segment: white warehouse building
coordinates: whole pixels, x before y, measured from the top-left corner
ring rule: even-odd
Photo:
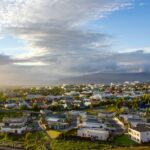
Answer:
[[[109,135],[109,131],[103,130],[105,129],[95,128],[80,128],[82,129],[78,129],[77,134],[77,136],[85,138],[90,138],[96,140],[106,141],[108,139]]]

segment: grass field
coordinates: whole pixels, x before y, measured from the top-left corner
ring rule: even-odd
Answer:
[[[128,135],[121,135],[123,136],[119,136],[115,138],[112,142],[113,145],[124,146],[128,147],[138,145],[133,141],[131,140]]]
[[[61,139],[57,140],[52,140],[51,142],[51,146],[52,150],[149,150],[150,148],[149,148],[150,146],[141,146],[137,145],[135,146],[131,146],[131,142],[129,147],[129,144],[128,147],[122,146],[123,147],[119,146],[118,146],[114,144],[114,145],[110,143],[110,146],[107,142],[106,144],[101,142],[83,141],[85,140],[63,140]],[[122,139],[125,139],[125,137],[122,137]]]
[[[51,142],[51,146],[52,150],[101,150],[108,149],[110,146],[109,145],[101,144],[97,142],[86,141],[82,141],[68,140],[52,140]]]
[[[106,150],[149,150],[150,148],[149,146],[137,146],[139,147],[135,146],[137,147],[117,147],[109,149]]]

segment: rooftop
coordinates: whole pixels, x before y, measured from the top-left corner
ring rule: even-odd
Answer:
[[[27,118],[25,117],[21,117],[19,118],[3,118],[3,122],[8,123],[20,123],[28,121],[27,120]]]
[[[150,126],[143,125],[139,125],[136,127],[130,128],[137,131],[142,132],[150,131]]]
[[[100,128],[82,128],[78,130],[86,131],[90,131],[100,133],[102,133],[109,132],[104,129]]]

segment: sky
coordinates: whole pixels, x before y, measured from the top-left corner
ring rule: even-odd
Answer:
[[[60,79],[69,77],[100,72],[112,72],[116,73],[125,72],[150,72],[150,45],[149,41],[150,37],[150,0],[31,0],[0,0],[0,85],[41,84],[50,83]]]

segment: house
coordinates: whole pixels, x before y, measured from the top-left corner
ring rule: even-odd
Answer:
[[[130,118],[128,119],[128,123],[131,127],[135,127],[139,124],[143,124],[144,123],[142,119],[138,119]]]
[[[84,106],[87,106],[85,107],[91,106],[92,103],[87,101],[85,103],[84,101]]]
[[[50,95],[46,96],[46,99],[49,101],[55,100],[59,100],[64,97],[60,96],[60,95],[55,96],[53,95]]]
[[[107,126],[102,122],[98,120],[96,116],[94,116],[90,115],[92,116],[88,115],[86,116],[81,117],[83,118],[78,118],[77,123],[78,127],[91,128],[106,128]]]
[[[97,101],[102,101],[102,95],[98,94],[96,94],[90,97],[90,98],[93,102],[94,100]]]
[[[84,115],[86,115],[86,112],[82,111],[74,110],[72,110],[67,113],[73,117],[76,117]]]
[[[68,126],[69,128],[69,124],[66,120],[66,118],[59,116],[54,116],[56,115],[49,117],[46,118],[47,125],[46,123],[46,125],[48,128],[56,130],[62,130],[67,128]]]
[[[80,128],[82,129],[78,129],[77,134],[77,136],[85,138],[90,138],[92,140],[97,140],[106,141],[109,137],[109,131],[103,130],[105,129],[95,128]]]
[[[101,118],[112,118],[116,115],[115,114],[114,112],[100,112],[99,114],[98,112],[98,117]]]
[[[4,118],[2,123],[1,124],[1,132],[7,133],[11,133],[20,134],[24,133],[27,129],[26,122],[27,124],[27,119],[26,117],[23,117],[19,118]]]
[[[17,104],[15,103],[8,103],[3,106],[8,109],[17,108]]]
[[[30,109],[32,108],[32,107],[29,103],[24,100],[19,102],[19,107],[24,106]]]
[[[40,114],[44,115],[42,116],[47,116],[52,114],[52,111],[50,110],[40,110]]]
[[[131,137],[132,140],[138,143],[143,143],[150,142],[150,126],[142,125],[138,125],[137,127],[133,127],[128,129],[128,133]]]
[[[26,96],[26,99],[31,99],[29,100],[34,99],[44,97],[43,95],[37,94],[30,94]]]
[[[135,114],[121,114],[120,113],[119,118],[123,120],[123,122],[127,124],[129,119],[139,119],[141,117],[139,115]]]

